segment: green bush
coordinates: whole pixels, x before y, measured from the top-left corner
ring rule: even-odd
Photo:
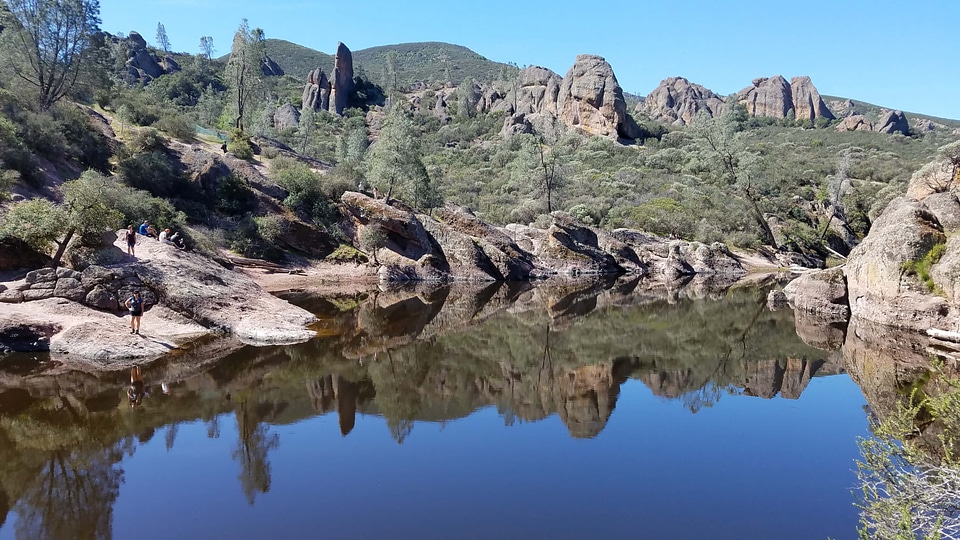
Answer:
[[[234,175],[230,175],[220,179],[217,183],[216,187],[214,207],[216,210],[229,215],[239,215],[253,210],[257,205],[257,200],[255,195],[252,191],[241,179]]]
[[[249,136],[244,133],[243,131],[234,129],[230,134],[230,138],[227,144],[227,150],[235,155],[238,159],[252,159],[254,155]]]
[[[149,152],[135,154],[120,161],[117,166],[118,174],[129,186],[146,191],[156,196],[161,197],[183,196],[191,191],[191,186],[178,169],[177,164],[161,151],[147,151]]]
[[[180,141],[189,142],[193,140],[195,132],[193,125],[186,120],[183,116],[176,114],[164,114],[154,125],[159,129]]]
[[[930,274],[931,267],[939,261],[945,253],[946,247],[946,243],[938,243],[932,247],[925,256],[920,259],[907,261],[901,265],[903,272],[908,275],[915,275],[925,285],[929,292],[943,296],[943,291],[936,284]]]

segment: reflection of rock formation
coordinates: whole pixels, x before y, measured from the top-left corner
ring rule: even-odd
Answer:
[[[375,396],[375,391],[369,380],[357,382],[350,381],[338,375],[327,375],[307,382],[307,392],[311,399],[314,410],[320,413],[325,413],[335,409],[338,413],[341,435],[345,436],[351,432],[355,425],[357,411],[363,405],[369,404]]]

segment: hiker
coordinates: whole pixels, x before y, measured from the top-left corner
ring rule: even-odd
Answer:
[[[127,247],[127,253],[132,256],[135,256],[135,248],[137,240],[137,234],[134,229],[134,225],[130,224],[125,234],[126,241]]]
[[[141,236],[147,236],[148,232],[149,224],[147,220],[144,220],[142,224],[140,226],[138,232]]]
[[[158,236],[157,230],[153,227],[153,225],[148,224],[146,237],[147,236],[151,237],[157,240]]]
[[[142,314],[143,314],[144,302],[142,297],[140,291],[135,291],[131,297],[127,299],[124,305],[128,309],[131,316],[131,321],[130,325],[131,329],[131,334],[139,334]]]
[[[221,149],[224,154],[228,153],[227,152],[227,143],[225,142],[223,142],[221,146]]]
[[[169,228],[165,228],[162,232],[160,232],[158,239],[161,243],[172,243],[170,242],[169,242],[168,238],[170,234],[170,230]]]

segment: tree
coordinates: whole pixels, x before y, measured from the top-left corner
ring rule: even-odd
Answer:
[[[211,60],[215,51],[215,48],[213,42],[213,38],[210,36],[202,36],[200,39],[200,45],[201,57],[207,60]]]
[[[11,206],[0,229],[0,237],[7,236],[18,238],[35,248],[44,251],[52,244],[58,246],[50,265],[55,268],[59,265],[63,255],[74,236],[101,233],[106,230],[120,228],[124,215],[109,203],[114,199],[109,192],[112,187],[108,179],[94,171],[86,171],[79,179],[65,183],[63,187],[63,203],[57,204],[45,199],[34,199],[20,202]]]
[[[156,34],[156,38],[157,42],[159,48],[165,52],[170,52],[171,48],[170,42],[166,32],[163,24],[158,22]]]
[[[0,27],[4,28],[2,35],[5,54],[15,75],[36,89],[36,107],[42,111],[47,110],[71,91],[82,73],[82,69],[92,56],[92,39],[99,30],[99,0],[5,0],[5,10],[0,2]]]
[[[234,128],[243,131],[245,116],[251,108],[251,102],[261,87],[260,70],[262,61],[265,56],[264,33],[260,28],[250,30],[248,20],[244,19],[234,36],[233,44],[225,73],[225,81],[230,89],[234,116]]]
[[[387,237],[380,223],[376,222],[372,222],[362,227],[358,235],[358,242],[362,250],[371,255],[373,261],[375,265],[379,265],[377,254],[378,250],[382,248],[386,245]]]
[[[369,179],[382,191],[386,192],[386,200],[388,204],[395,190],[400,191],[405,201],[420,209],[428,210],[442,204],[442,199],[432,183],[421,158],[420,137],[407,111],[399,104],[395,104],[386,118],[378,140],[366,153],[366,162]]]
[[[735,106],[719,117],[711,118],[703,114],[696,116],[691,124],[689,131],[695,143],[706,159],[710,174],[723,185],[734,188],[737,194],[746,201],[761,234],[761,241],[766,244],[777,247],[773,232],[768,224],[761,205],[765,203],[768,189],[767,178],[763,175],[760,167],[761,161],[760,155],[748,148],[742,135],[743,113]]]

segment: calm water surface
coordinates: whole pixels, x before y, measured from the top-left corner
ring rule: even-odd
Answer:
[[[247,348],[218,343],[143,368],[149,393],[136,408],[129,405],[126,372],[92,374],[68,370],[49,361],[41,370],[17,357],[0,363],[0,517],[0,538],[267,538],[854,538],[857,519],[853,496],[857,436],[866,434],[865,398],[835,355],[806,346],[796,335],[792,312],[767,310],[764,290],[746,287],[717,293],[696,285],[674,291],[639,282],[622,281],[590,285],[545,286],[497,285],[482,289],[405,290],[333,299],[299,294],[290,298],[321,315],[320,339],[295,347]]]

